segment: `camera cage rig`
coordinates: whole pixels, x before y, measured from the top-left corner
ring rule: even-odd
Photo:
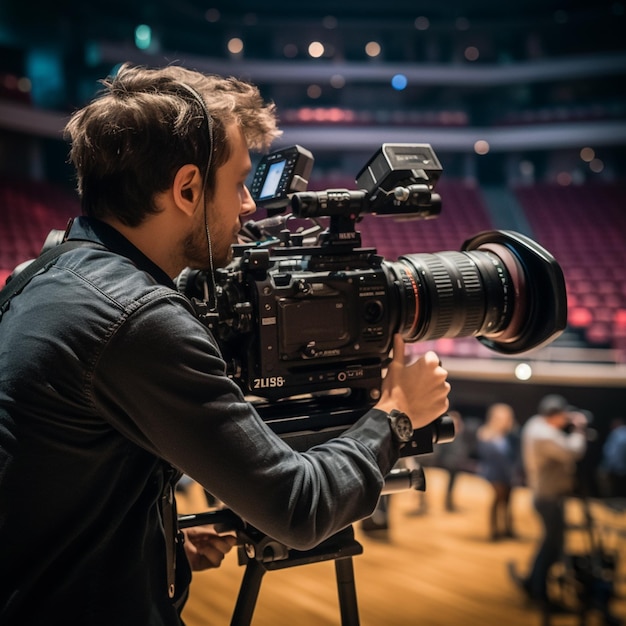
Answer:
[[[565,282],[559,265],[547,251],[526,236],[510,231],[486,231],[467,240],[459,252],[404,255],[396,262],[386,262],[374,248],[364,248],[356,225],[363,214],[431,219],[441,212],[441,198],[434,190],[443,170],[430,144],[383,144],[356,176],[356,190],[304,191],[314,161],[311,153],[297,145],[265,155],[257,167],[250,187],[254,200],[267,210],[267,218],[245,224],[241,233],[246,242],[233,246],[233,263],[217,272],[213,284],[203,272],[191,270],[179,276],[179,288],[193,298],[199,315],[217,338],[231,376],[252,400],[262,418],[296,449],[305,449],[344,431],[377,401],[383,369],[387,365],[394,330],[406,323],[405,339],[412,341],[449,336],[472,336],[494,351],[513,355],[551,342],[566,326]],[[402,454],[407,455],[430,453],[434,442],[450,441],[455,433],[445,418],[426,428]],[[213,307],[207,304],[212,288]]]

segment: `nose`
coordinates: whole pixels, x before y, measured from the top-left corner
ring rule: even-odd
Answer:
[[[246,185],[244,189],[242,200],[241,209],[241,216],[245,216],[252,215],[256,210],[256,204],[251,195]]]

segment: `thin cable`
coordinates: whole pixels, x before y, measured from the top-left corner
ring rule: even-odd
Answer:
[[[209,270],[211,285],[211,293],[205,295],[207,298],[209,311],[215,311],[217,308],[217,285],[215,279],[215,270],[212,246],[212,241],[208,221],[208,215],[206,197],[207,182],[212,164],[212,159],[214,146],[213,127],[213,121],[204,100],[198,91],[184,83],[179,83],[180,86],[194,97],[202,109],[207,127],[209,140],[209,155],[202,184],[201,199],[203,203],[203,215],[209,260]]]

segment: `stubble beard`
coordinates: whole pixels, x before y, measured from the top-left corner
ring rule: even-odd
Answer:
[[[198,220],[193,229],[185,238],[183,242],[183,253],[186,260],[186,265],[195,269],[209,270],[213,268],[224,267],[229,264],[233,257],[232,245],[229,244],[226,249],[221,250],[220,242],[212,239],[211,242],[211,248],[209,248],[207,231],[203,220]],[[212,263],[210,256],[210,249],[213,255]]]

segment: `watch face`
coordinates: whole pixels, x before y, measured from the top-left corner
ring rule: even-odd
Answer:
[[[413,429],[412,424],[410,420],[407,416],[399,416],[396,421],[398,438],[403,441],[409,441],[413,434]]]
[[[409,417],[404,413],[397,411],[392,411],[389,416],[390,418],[392,429],[396,438],[400,442],[405,443],[411,440],[414,432],[413,426]]]

